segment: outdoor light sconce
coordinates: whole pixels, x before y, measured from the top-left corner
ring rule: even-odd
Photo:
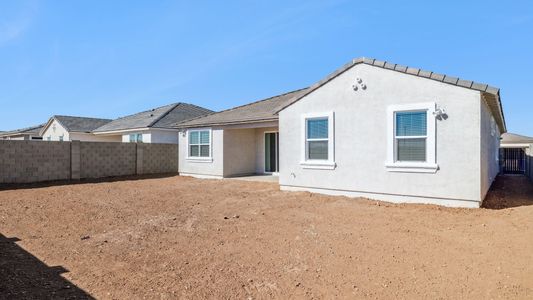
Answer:
[[[182,137],[186,137],[186,130],[182,130],[184,131],[181,131]]]
[[[352,86],[352,87],[354,91],[358,91],[359,89],[359,87],[364,90],[366,90],[367,87],[366,84],[363,83],[362,79],[358,77],[357,79],[356,77],[356,81]]]
[[[445,120],[449,117],[448,116],[444,108],[437,107],[433,113],[436,119],[441,120]]]

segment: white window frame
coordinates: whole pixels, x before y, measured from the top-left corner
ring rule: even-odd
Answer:
[[[438,170],[438,166],[436,162],[436,120],[434,114],[436,106],[436,102],[427,102],[423,103],[418,103],[388,106],[387,111],[387,160],[385,164],[387,171],[394,172],[434,173]],[[397,161],[396,156],[397,158],[396,125],[396,112],[408,112],[410,111],[426,111],[427,116],[426,147],[426,162],[421,162]],[[424,136],[414,136],[413,138],[421,138]]]
[[[131,143],[143,143],[143,141],[144,137],[142,133],[130,133],[128,136],[128,141]],[[139,136],[141,140],[139,142]],[[132,142],[132,138],[133,136],[133,140]]]
[[[325,112],[323,113],[315,113],[303,114],[301,117],[301,160],[300,164],[302,168],[309,169],[321,169],[332,170],[336,168],[336,165],[334,157],[334,143],[335,145],[334,136],[335,138],[334,129],[334,112]],[[309,141],[307,138],[307,120],[312,119],[328,119],[328,159],[324,160],[312,160],[308,159],[308,149],[307,142]],[[327,139],[312,139],[312,141],[325,140]]]
[[[192,129],[188,129],[186,132],[186,140],[187,150],[186,148],[187,154],[187,160],[197,162],[211,162],[213,161],[212,154],[213,149],[212,148],[213,141],[212,129],[210,128],[194,128]],[[209,156],[207,157],[195,156],[190,156],[190,141],[189,136],[191,132],[198,132],[202,132],[203,131],[208,131],[209,133]],[[200,151],[201,146],[200,148],[199,146],[199,155],[201,150]],[[199,139],[201,135],[200,133],[199,133]],[[204,145],[206,144],[201,144]]]

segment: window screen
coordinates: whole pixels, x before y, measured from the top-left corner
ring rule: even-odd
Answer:
[[[312,160],[328,160],[328,146],[329,142],[328,137],[328,118],[321,118],[319,119],[307,119],[307,137],[306,141],[307,153],[307,159]]]

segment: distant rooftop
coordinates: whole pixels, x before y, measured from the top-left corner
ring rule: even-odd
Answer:
[[[94,130],[95,133],[101,133],[106,132],[140,128],[172,128],[172,124],[213,113],[211,110],[198,106],[192,104],[179,102],[152,109],[138,113],[116,119]]]
[[[112,121],[111,119],[106,119],[86,117],[70,116],[59,115],[55,115],[50,119],[56,119],[67,131],[72,132],[84,132],[88,133],[97,128]],[[49,121],[47,125],[51,122]]]
[[[516,134],[508,133],[503,133],[501,137],[501,144],[533,144],[533,137],[525,136]]]
[[[8,131],[0,131],[0,137],[7,136],[18,135],[25,134],[38,136],[40,131],[44,126],[46,124],[39,124],[41,125],[37,125],[19,129]]]

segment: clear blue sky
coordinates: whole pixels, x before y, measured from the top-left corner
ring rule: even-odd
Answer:
[[[355,57],[367,56],[490,84],[500,88],[509,131],[533,136],[533,101],[530,90],[533,86],[533,1],[213,1],[16,1],[0,0],[0,131],[45,122],[52,114],[62,114],[114,118],[173,102],[184,101],[219,110],[310,85]]]

